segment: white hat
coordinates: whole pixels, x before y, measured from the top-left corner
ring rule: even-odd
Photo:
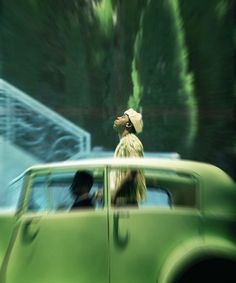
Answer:
[[[143,126],[143,124],[142,115],[131,108],[127,110],[123,113],[127,115],[128,115],[129,118],[134,127],[135,130],[137,134],[142,132]]]

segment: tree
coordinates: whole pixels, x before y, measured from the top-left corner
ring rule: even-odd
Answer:
[[[38,36],[40,29],[40,16],[38,15],[38,11],[34,10],[28,1],[19,0],[16,5],[16,1],[7,1],[5,0],[1,2],[1,22],[0,31],[2,42],[1,50],[2,54],[2,77],[18,87],[28,93],[35,93],[37,86],[37,81],[42,64],[42,51],[41,53],[42,42]]]
[[[181,0],[180,5],[184,21],[184,27],[186,34],[187,45],[190,51],[190,67],[192,72],[194,72],[196,93],[199,109],[198,130],[194,148],[191,156],[194,159],[214,163],[225,169],[231,171],[236,169],[227,169],[232,158],[235,136],[235,122],[234,109],[235,105],[234,86],[234,48],[233,39],[235,27],[234,18],[235,5],[234,1],[226,0],[192,1],[191,6],[187,0]],[[231,151],[231,157],[229,156]]]
[[[129,101],[129,105],[143,110],[144,122],[144,128],[143,139],[146,150],[151,151],[174,151],[186,156],[191,146],[196,129],[196,106],[192,84],[192,75],[188,73],[187,66],[187,51],[185,46],[183,30],[177,1],[163,0],[151,0],[147,6],[142,16],[140,24],[140,29],[136,38],[132,72],[133,84],[133,93]]]
[[[107,67],[108,72],[107,73],[106,80],[107,90],[104,99],[104,112],[105,114],[103,124],[103,133],[111,137],[109,139],[103,140],[103,144],[108,148],[113,148],[117,138],[116,135],[108,135],[111,131],[114,119],[117,115],[122,113],[126,108],[129,95],[132,90],[131,70],[131,66],[133,55],[133,47],[139,24],[140,16],[141,12],[147,1],[148,0],[126,1],[122,1],[116,0],[112,2],[112,10],[110,10],[113,20],[112,24],[113,28],[110,38],[108,38],[109,46],[107,49],[106,54],[107,62],[103,66]]]

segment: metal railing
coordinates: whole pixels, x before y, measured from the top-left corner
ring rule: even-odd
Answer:
[[[90,134],[55,112],[0,78],[0,135],[9,142],[18,146],[36,157],[43,162],[48,162],[61,161],[71,159],[77,159],[88,155],[91,150],[91,138]]]

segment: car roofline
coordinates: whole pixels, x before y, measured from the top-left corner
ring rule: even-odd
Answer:
[[[198,171],[199,168],[205,167],[209,168],[211,167],[220,169],[214,165],[202,162],[194,161],[190,160],[176,159],[172,159],[152,157],[147,157],[139,158],[141,157],[123,158],[114,158],[97,158],[74,160],[55,162],[48,163],[44,163],[33,165],[24,171],[25,173],[29,171],[41,170],[45,169],[69,167],[84,166],[109,166],[109,167],[130,165],[134,166],[136,165],[144,167],[146,166],[151,167],[167,167],[172,166],[172,168],[181,169],[181,168],[185,169],[189,168],[191,172],[192,171]],[[125,164],[123,163],[125,158]],[[138,159],[138,164],[136,163]]]

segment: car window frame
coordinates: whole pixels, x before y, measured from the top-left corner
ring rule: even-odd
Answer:
[[[162,167],[158,167],[151,165],[149,166],[141,164],[127,164],[123,163],[125,164],[111,164],[108,168],[108,187],[109,201],[109,205],[113,210],[122,209],[129,209],[133,210],[134,209],[142,211],[144,211],[144,208],[129,206],[120,207],[112,205],[111,201],[110,186],[110,180],[109,176],[110,176],[112,170],[119,168],[126,170],[125,169],[130,167],[133,169],[141,169],[145,171],[145,169],[152,170],[156,170],[173,173],[180,175],[189,177],[190,179],[194,179],[195,186],[194,191],[195,189],[195,195],[194,197],[195,201],[195,205],[193,206],[179,206],[172,204],[169,210],[175,210],[173,211],[180,210],[189,210],[201,212],[201,194],[202,196],[201,188],[202,184],[198,174],[190,170],[186,170],[174,168]],[[150,209],[163,209],[163,207],[159,206],[155,206],[157,207],[145,207],[145,210]],[[171,190],[167,192],[171,195]]]
[[[69,210],[60,210],[54,211],[47,206],[47,209],[44,211],[38,211],[36,212],[28,210],[29,206],[30,198],[32,190],[32,186],[35,176],[45,175],[47,175],[49,179],[50,177],[53,173],[66,172],[75,172],[78,170],[101,170],[103,177],[104,184],[103,188],[104,196],[103,195],[104,201],[103,206],[98,209],[90,209],[85,211],[101,211],[105,209],[107,209],[107,192],[106,194],[107,188],[107,182],[106,171],[107,171],[105,166],[98,165],[92,165],[92,164],[88,166],[71,166],[67,167],[67,166],[63,167],[42,169],[36,170],[28,173],[28,180],[27,185],[23,191],[22,193],[22,197],[21,208],[19,212],[20,215],[25,214],[31,214],[35,215],[48,214],[52,215],[60,213],[73,213],[82,210],[67,211]]]

